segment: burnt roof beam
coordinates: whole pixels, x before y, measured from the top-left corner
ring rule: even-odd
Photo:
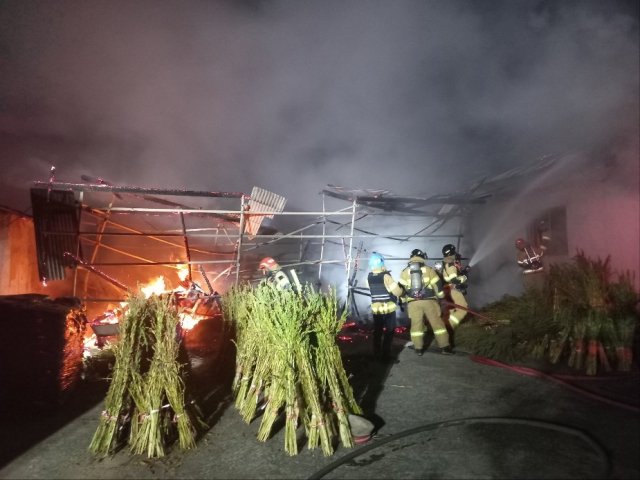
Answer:
[[[234,192],[217,192],[177,189],[165,189],[123,186],[66,183],[58,182],[50,182],[36,181],[32,184],[34,188],[47,188],[64,189],[72,191],[85,192],[129,193],[136,194],[180,196],[202,197],[223,198],[240,198],[244,197],[244,193]]]
[[[375,208],[379,208],[387,210],[392,208],[411,209],[420,206],[453,204],[457,205],[470,204],[485,204],[485,199],[491,195],[484,195],[477,197],[469,198],[462,196],[435,196],[423,199],[410,197],[362,196],[342,194],[326,190],[323,190],[321,193],[331,197],[347,201],[354,201],[354,199],[359,203]]]

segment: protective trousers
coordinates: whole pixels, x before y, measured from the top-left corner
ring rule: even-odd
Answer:
[[[452,328],[455,329],[465,316],[468,312],[465,310],[458,308],[452,307],[449,313],[449,321]],[[468,304],[467,303],[464,295],[459,291],[454,288],[452,288],[450,292],[451,298],[454,303],[461,306],[466,308]]]
[[[416,350],[422,350],[424,347],[424,334],[427,328],[424,322],[425,317],[433,329],[436,341],[439,347],[443,348],[449,345],[449,339],[445,324],[441,318],[441,310],[439,304],[436,299],[428,299],[424,300],[415,300],[408,303],[408,315],[411,321],[411,339]]]
[[[380,355],[387,358],[390,355],[392,342],[394,336],[396,325],[396,311],[384,314],[373,314],[374,328],[373,336],[374,350],[374,355]]]
[[[545,276],[543,271],[539,271],[541,272],[536,272],[522,275],[523,279],[523,284],[525,291],[533,288],[537,289],[541,289],[543,288]]]

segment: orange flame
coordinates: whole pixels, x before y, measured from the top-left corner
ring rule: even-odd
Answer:
[[[159,276],[154,280],[145,285],[140,287],[141,292],[148,298],[154,295],[159,295],[172,292],[187,292],[183,286],[179,286],[173,290],[169,290],[163,276]],[[198,315],[194,313],[198,309],[199,301],[188,311],[182,311],[179,315],[181,325],[184,330],[190,330],[200,321],[209,317],[205,315]],[[181,281],[185,280],[189,273],[189,265],[178,265],[178,275]],[[126,302],[121,303],[124,316],[128,315],[128,311]],[[117,323],[117,315],[114,319],[107,317],[105,323]],[[89,339],[87,343],[92,342]]]
[[[207,318],[203,316],[191,314],[186,312],[182,312],[179,317],[180,317],[180,322],[183,330],[190,330],[196,326],[201,320]]]
[[[189,273],[189,266],[187,265],[179,265],[177,266],[178,270],[178,275],[181,281],[183,281],[188,277]]]
[[[167,291],[165,283],[163,276],[159,276],[155,281],[141,288],[142,293],[148,298],[152,295],[159,295]]]

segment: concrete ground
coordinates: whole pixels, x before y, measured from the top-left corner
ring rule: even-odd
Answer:
[[[350,449],[339,447],[333,456],[325,458],[320,448],[310,451],[304,446],[298,456],[290,457],[284,452],[284,428],[266,443],[256,441],[259,419],[247,426],[225,394],[225,381],[205,404],[211,429],[200,439],[197,449],[184,452],[175,447],[165,458],[149,459],[122,451],[103,461],[94,457],[87,451],[103,407],[104,384],[81,387],[76,396],[81,398],[53,416],[34,418],[5,415],[0,448],[0,479],[48,478],[118,478],[259,478],[304,479],[357,450],[371,449],[334,467],[324,478],[428,478],[432,479],[513,478],[602,478],[606,462],[610,462],[609,477],[619,479],[636,479],[640,477],[639,452],[640,423],[638,414],[588,397],[541,379],[474,362],[469,355],[444,356],[430,351],[418,358],[403,338],[395,338],[394,347],[397,363],[381,364],[370,356],[370,338],[354,332],[353,342],[342,342],[345,366],[352,375],[354,391],[367,417],[378,426],[378,434],[370,443]],[[581,386],[618,401],[638,402],[638,372],[626,375],[613,375],[605,379],[582,381]],[[478,417],[538,420],[576,429],[585,434],[563,428],[549,429],[539,425],[499,420],[494,423],[462,421],[398,438],[392,436],[421,426]],[[605,450],[605,458],[588,442],[590,437]]]

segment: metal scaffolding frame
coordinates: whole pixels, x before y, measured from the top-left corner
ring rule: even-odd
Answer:
[[[300,255],[297,263],[282,266],[309,265],[318,265],[318,284],[321,277],[323,264],[344,264],[347,284],[355,273],[362,248],[362,240],[359,248],[354,246],[354,239],[381,238],[402,242],[412,238],[443,237],[462,238],[462,232],[455,234],[421,234],[426,228],[413,235],[385,233],[381,234],[354,227],[357,221],[368,216],[429,217],[441,221],[452,216],[426,213],[415,209],[391,212],[387,209],[380,211],[371,211],[372,198],[367,197],[364,202],[367,212],[357,218],[360,206],[358,197],[351,199],[348,207],[329,212],[326,207],[326,191],[322,192],[322,211],[248,211],[249,196],[235,192],[212,192],[189,190],[159,189],[136,187],[121,187],[108,184],[75,184],[50,181],[46,182],[34,182],[33,188],[40,189],[73,191],[78,193],[79,227],[77,231],[44,231],[49,237],[75,235],[80,239],[94,244],[94,249],[88,262],[83,259],[81,251],[67,253],[76,258],[74,270],[74,296],[76,292],[77,267],[80,266],[104,278],[109,276],[99,274],[96,267],[107,266],[163,266],[171,268],[188,265],[225,264],[229,265],[220,275],[230,272],[235,266],[235,283],[240,282],[243,253],[287,239],[300,240]],[[106,245],[104,241],[107,237],[124,237],[129,236],[144,237],[176,247],[184,248],[187,261],[153,261],[127,251]],[[310,216],[315,217],[312,223],[286,234],[250,234],[244,230],[249,216]],[[171,215],[180,220],[180,230],[147,232],[121,224],[113,219],[121,214],[148,215]],[[169,195],[185,197],[207,197],[239,200],[239,209],[198,209],[157,198],[151,195]],[[234,247],[234,252],[215,252],[191,247],[188,240],[200,237],[211,238],[227,238]],[[122,194],[128,194],[133,197],[162,204],[164,208],[132,207],[114,207],[114,198]],[[229,227],[222,226],[188,229],[184,220],[190,216],[209,216],[213,219],[227,223]],[[96,262],[98,248],[106,248],[139,261],[127,262]],[[103,206],[93,206],[84,203],[84,192],[103,192],[112,194],[111,201]],[[304,242],[307,248],[313,239],[320,239],[320,259],[304,260]],[[327,243],[343,245],[344,258],[340,260],[324,258]],[[192,260],[191,251],[212,255],[231,255],[229,259],[201,260]],[[88,231],[81,227],[83,214],[97,219],[96,231]],[[349,227],[349,233],[342,235],[327,232],[327,225],[334,225],[340,228]],[[306,234],[306,230],[319,225],[323,228],[321,234]],[[347,223],[330,220],[331,216],[348,216],[351,220]],[[126,231],[114,232],[106,231],[107,224]],[[263,238],[267,241],[251,245],[246,244]],[[181,243],[169,241],[174,237],[181,237]],[[84,298],[85,302],[100,300]],[[123,286],[116,281],[118,289]],[[353,256],[353,249],[359,252]],[[340,239],[341,243],[330,239]]]

